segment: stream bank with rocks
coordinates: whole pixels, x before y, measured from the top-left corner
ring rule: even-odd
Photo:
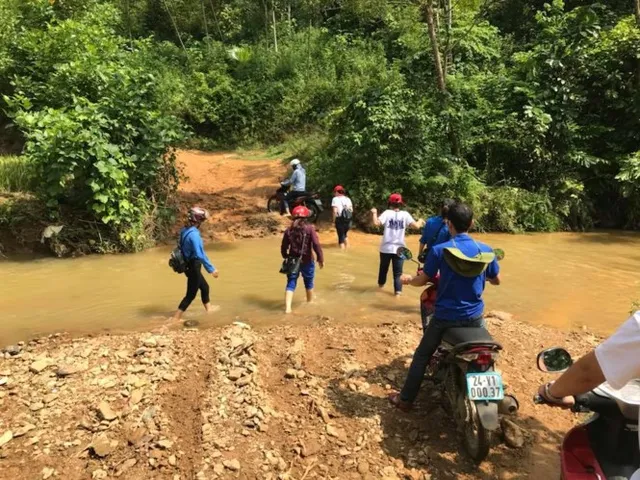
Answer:
[[[422,328],[416,323],[355,326],[324,317],[307,319],[303,324],[254,329],[244,322],[209,330],[161,330],[143,334],[73,338],[57,334],[4,348],[0,361],[0,479],[213,479],[228,478],[277,480],[334,479],[536,479],[558,477],[558,446],[564,432],[578,420],[570,413],[532,404],[534,389],[548,377],[535,369],[535,357],[540,349],[561,344],[578,357],[601,340],[585,331],[567,332],[521,323],[500,311],[488,315],[488,328],[504,348],[498,363],[509,392],[519,397],[520,412],[508,425],[519,449],[510,447],[498,438],[487,461],[476,467],[460,449],[460,441],[436,391],[426,381],[415,409],[407,415],[391,408],[385,399],[391,389],[400,388]]]

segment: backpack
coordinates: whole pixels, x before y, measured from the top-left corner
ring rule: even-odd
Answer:
[[[353,218],[353,211],[348,209],[345,201],[342,206],[342,210],[340,215],[336,220],[343,224],[350,224]]]
[[[170,257],[168,264],[172,268],[175,273],[181,274],[185,273],[187,269],[187,261],[182,250],[182,242],[179,238],[177,247],[171,252]],[[188,233],[184,239],[186,240]]]
[[[353,213],[352,211],[347,209],[348,208],[343,208],[343,209],[339,218],[343,223],[351,222],[353,218]]]
[[[307,234],[306,230],[303,234],[301,250],[299,256],[293,256],[289,255],[288,257],[284,259],[282,265],[280,269],[280,273],[289,276],[297,276],[300,270],[302,258],[306,250],[307,242],[306,244]]]

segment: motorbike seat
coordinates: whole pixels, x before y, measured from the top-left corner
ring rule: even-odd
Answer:
[[[487,345],[492,346],[497,349],[502,349],[501,345],[495,341],[488,331],[484,328],[470,327],[459,327],[457,328],[451,328],[445,331],[443,336],[442,341],[452,346],[457,350],[459,350],[468,346],[481,345]]]

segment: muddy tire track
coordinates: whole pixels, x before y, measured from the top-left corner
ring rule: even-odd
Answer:
[[[178,450],[184,454],[177,460],[177,466],[180,473],[189,479],[194,478],[197,472],[197,467],[202,461],[202,404],[207,388],[207,383],[211,373],[211,367],[204,354],[200,353],[201,345],[197,344],[192,337],[190,342],[183,346],[187,357],[187,364],[190,365],[185,377],[174,383],[162,395],[162,407],[169,419],[171,430],[177,438]]]

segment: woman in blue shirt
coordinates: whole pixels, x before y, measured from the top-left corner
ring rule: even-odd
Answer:
[[[199,229],[201,225],[209,216],[208,212],[204,209],[199,207],[194,207],[189,210],[188,217],[188,225],[182,228],[180,234],[180,247],[187,266],[185,273],[187,277],[187,291],[185,296],[181,302],[173,318],[176,322],[180,321],[183,314],[195,298],[199,289],[201,296],[202,302],[208,313],[214,311],[214,307],[210,304],[209,286],[201,271],[203,266],[205,270],[215,278],[218,278],[219,273],[211,263],[204,250],[203,243]]]
[[[441,215],[433,216],[427,219],[420,241],[418,253],[418,260],[425,264],[426,257],[430,249],[434,246],[448,241],[451,237],[446,222],[447,216],[449,209],[455,202],[449,198],[443,201],[440,214]]]

